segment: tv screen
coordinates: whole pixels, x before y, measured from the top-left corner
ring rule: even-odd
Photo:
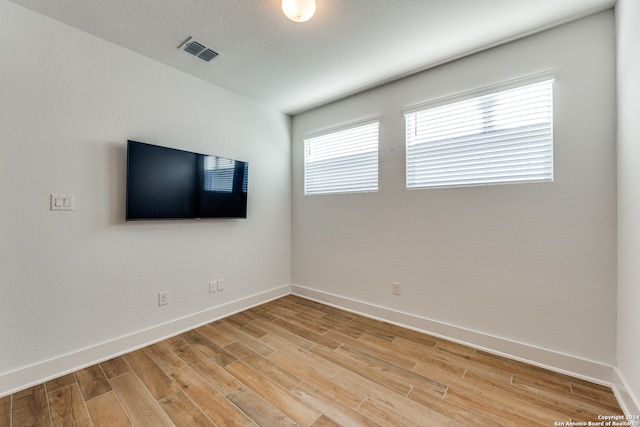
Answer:
[[[129,140],[127,146],[126,207],[126,220],[198,219],[207,218],[246,218],[248,177],[248,163],[217,156],[201,154]]]

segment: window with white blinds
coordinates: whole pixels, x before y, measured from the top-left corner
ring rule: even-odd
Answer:
[[[431,107],[405,112],[406,132],[406,187],[411,188],[476,185],[487,184],[553,180],[552,78],[547,76],[548,80],[525,84],[484,94]]]
[[[304,140],[304,190],[306,195],[317,194],[378,191],[378,137],[379,121],[360,122],[360,123],[309,138]]]

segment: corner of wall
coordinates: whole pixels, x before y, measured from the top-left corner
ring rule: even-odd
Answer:
[[[619,403],[625,414],[630,415],[640,415],[640,401],[637,397],[633,395],[632,389],[628,385],[621,372],[617,368],[614,369],[613,388],[614,393]]]

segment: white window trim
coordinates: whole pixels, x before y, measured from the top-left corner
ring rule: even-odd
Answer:
[[[404,115],[430,108],[453,103],[505,90],[513,89],[518,87],[550,80],[555,80],[556,70],[549,70],[542,72],[517,78],[471,90],[450,95],[408,106],[403,109]]]

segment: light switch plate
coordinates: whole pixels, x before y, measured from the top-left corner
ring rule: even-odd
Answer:
[[[74,211],[74,195],[68,194],[51,194],[51,200],[50,209],[53,211]]]

